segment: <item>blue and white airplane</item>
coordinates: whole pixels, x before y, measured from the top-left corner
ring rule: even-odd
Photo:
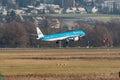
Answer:
[[[67,40],[67,41],[71,40],[78,41],[80,37],[81,37],[85,36],[85,32],[81,30],[77,30],[66,32],[55,34],[47,35],[43,35],[43,34],[39,28],[40,27],[36,27],[37,32],[37,36],[39,36],[35,39],[45,41],[56,41]]]

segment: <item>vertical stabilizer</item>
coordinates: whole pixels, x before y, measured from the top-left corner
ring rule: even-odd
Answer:
[[[44,37],[44,36],[40,29],[38,28],[40,27],[36,27],[38,38],[35,39],[39,39],[43,37]]]

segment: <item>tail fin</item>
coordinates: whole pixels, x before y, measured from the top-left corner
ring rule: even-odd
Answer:
[[[35,39],[39,39],[43,37],[44,37],[44,36],[40,29],[38,28],[40,27],[36,27],[38,37]]]

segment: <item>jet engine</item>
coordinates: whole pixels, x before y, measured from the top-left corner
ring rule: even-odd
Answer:
[[[79,39],[79,37],[74,37],[74,41],[78,41]]]

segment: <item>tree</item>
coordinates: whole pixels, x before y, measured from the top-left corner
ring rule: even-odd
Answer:
[[[113,44],[113,46],[120,46],[120,20],[118,19],[112,19],[111,21],[106,24],[107,29],[109,30],[111,39]]]
[[[2,43],[7,47],[26,47],[28,42],[28,38],[27,33],[24,27],[25,26],[19,23],[16,23],[12,22],[14,23],[10,23],[3,25],[0,30],[0,31],[2,34],[1,38],[0,36],[1,40],[1,44]]]
[[[7,12],[7,16],[5,16],[5,19],[7,23],[14,22],[22,22],[22,21],[19,15],[18,16],[14,10],[11,10]]]
[[[28,38],[28,46],[31,47],[35,47],[38,43],[37,39],[36,41],[37,36],[35,35],[31,35],[33,34],[37,34],[36,31],[35,25],[31,22],[26,22],[24,23],[26,31],[28,35],[27,34]]]

